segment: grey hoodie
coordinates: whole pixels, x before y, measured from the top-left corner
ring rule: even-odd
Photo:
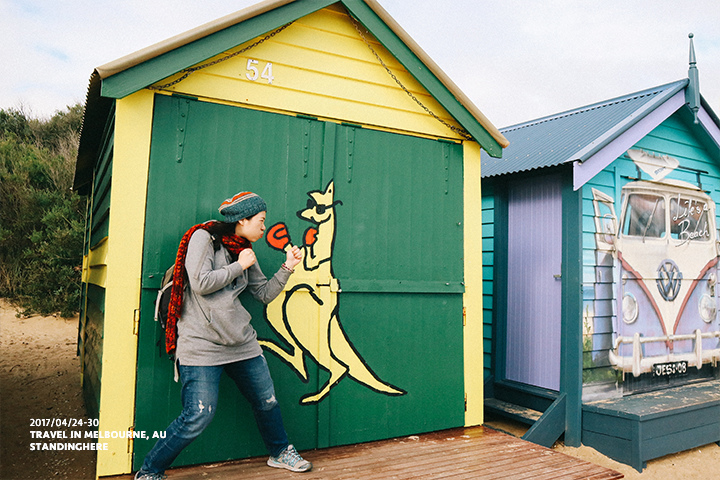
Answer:
[[[178,334],[176,358],[181,365],[198,366],[220,365],[253,358],[262,353],[255,330],[250,324],[251,317],[238,298],[247,287],[255,299],[265,304],[269,303],[280,294],[289,278],[291,273],[282,268],[268,281],[257,262],[245,271],[239,263],[232,261],[230,254],[224,246],[214,251],[211,234],[204,230],[197,230],[189,241],[185,267],[189,278],[189,287],[186,287],[181,314],[177,322]]]

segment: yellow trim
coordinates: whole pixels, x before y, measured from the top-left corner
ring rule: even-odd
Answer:
[[[107,275],[107,263],[106,263],[108,248],[108,237],[105,237],[93,248],[89,252],[83,259],[83,282],[87,283],[91,283],[99,286],[105,288]]]
[[[81,282],[84,283],[88,283],[89,273],[89,256],[84,254],[83,259],[82,267]]]
[[[403,131],[428,136],[462,140],[460,136],[431,116],[410,97],[388,74],[359,35],[344,9],[329,7],[299,19],[277,36],[236,57],[194,72],[175,86],[168,87],[168,91],[186,95],[286,112],[299,113],[341,122],[349,122],[377,128]],[[436,115],[448,123],[457,126],[457,122],[373,36],[368,34],[366,38],[383,61],[408,90]],[[253,40],[201,63],[206,63],[233,53],[254,42]],[[261,76],[268,65],[272,65],[272,83]],[[254,73],[247,67],[250,60],[258,62],[251,66],[258,79],[250,81],[246,75]],[[156,82],[160,85],[176,79],[178,74]]]
[[[132,428],[134,421],[137,339],[133,332],[135,311],[139,308],[146,197],[154,95],[150,91],[144,90],[116,101],[116,110],[111,198],[106,260],[107,266],[103,352],[102,361],[102,382],[100,395],[99,432],[122,432]],[[127,439],[109,439],[99,440],[108,446],[108,451],[100,450],[97,456],[97,477],[103,476],[130,473],[132,466],[132,447]]]
[[[464,142],[464,279],[465,283],[464,304],[465,311],[464,344],[464,371],[467,408],[465,415],[465,426],[478,425],[483,423],[484,396],[483,367],[483,309],[482,286],[482,220],[481,216],[480,147],[476,142]]]

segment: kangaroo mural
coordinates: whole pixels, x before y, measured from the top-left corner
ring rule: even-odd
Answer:
[[[351,343],[340,322],[338,304],[339,282],[333,275],[332,260],[336,226],[336,207],[343,203],[334,199],[334,182],[330,181],[324,191],[310,191],[306,208],[297,212],[298,217],[313,224],[305,230],[301,248],[304,254],[303,261],[295,269],[282,294],[265,308],[265,316],[271,328],[286,345],[281,345],[271,340],[260,340],[261,346],[272,352],[292,368],[304,382],[308,382],[306,355],[331,374],[329,379],[317,393],[304,396],[300,401],[301,405],[320,402],[339,381],[347,375],[370,389],[388,395],[402,395],[406,392],[381,380],[369,367]],[[292,244],[285,224],[281,222],[271,226],[265,239],[272,248],[282,251],[291,248]]]

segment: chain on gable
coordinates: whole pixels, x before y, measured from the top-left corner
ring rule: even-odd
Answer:
[[[351,14],[350,16],[351,20],[356,30],[364,42],[378,61],[388,74],[405,93],[418,105],[427,113],[439,122],[451,130],[467,140],[473,140],[473,138],[465,129],[452,125],[441,118],[420,101],[396,76],[382,59],[370,43],[360,27],[359,23]]]
[[[350,15],[353,24],[356,30],[364,42],[375,57],[388,74],[405,93],[419,106],[432,117],[455,133],[468,140],[474,139],[465,129],[452,125],[441,118],[420,101],[396,76],[382,59],[367,39],[356,19]],[[258,46],[281,32],[290,26],[293,22],[289,22],[248,46],[238,51],[215,60],[198,66],[181,70],[182,75],[173,81],[165,84],[148,86],[147,88],[153,90],[163,90],[178,84],[195,72],[220,63],[242,54]]]
[[[171,82],[163,85],[149,86],[146,88],[153,90],[163,90],[175,85],[186,79],[190,75],[195,72],[220,63],[242,54],[256,47],[270,39],[290,26],[293,22],[289,22],[248,46],[238,51],[215,60],[198,66],[185,69],[182,70],[183,75]]]

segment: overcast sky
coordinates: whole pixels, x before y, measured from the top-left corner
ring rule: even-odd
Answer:
[[[701,92],[716,114],[720,115],[720,4],[715,0],[379,0],[379,2],[499,129],[503,127],[686,78],[688,66],[688,33],[694,33]],[[95,67],[258,2],[254,0],[174,0],[168,3],[142,0],[0,0],[0,108],[21,108],[34,117],[47,117],[71,104],[84,101],[90,75]]]

